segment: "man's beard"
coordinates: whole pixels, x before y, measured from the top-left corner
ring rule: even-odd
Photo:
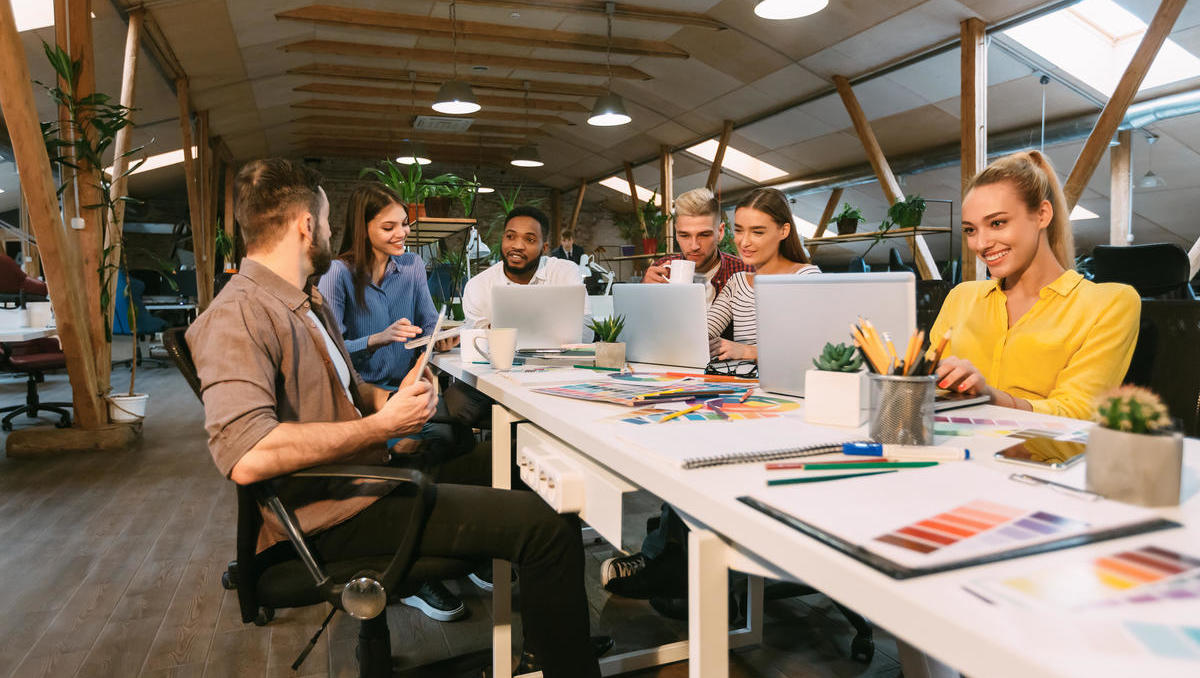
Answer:
[[[307,252],[313,271],[312,275],[318,277],[323,275],[331,268],[332,252],[329,243],[326,242],[320,245],[314,244],[310,245]]]
[[[502,259],[505,272],[510,274],[519,276],[524,275],[536,270],[540,262],[541,256],[539,253],[539,256],[532,259],[522,268],[514,268],[510,265],[506,256]]]

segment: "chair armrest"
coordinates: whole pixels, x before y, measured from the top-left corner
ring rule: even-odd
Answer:
[[[337,464],[328,464],[309,468],[294,472],[285,477],[301,478],[334,477],[397,481],[416,485],[422,487],[429,485],[429,481],[418,471],[403,468],[384,466]]]

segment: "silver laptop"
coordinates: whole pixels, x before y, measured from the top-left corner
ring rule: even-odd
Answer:
[[[629,361],[702,368],[707,365],[709,358],[706,303],[704,284],[621,284],[613,287],[613,306],[615,314],[625,316],[625,327],[622,336],[626,346],[626,356]]]
[[[850,344],[850,326],[860,317],[868,319],[881,332],[888,332],[897,344],[906,345],[916,325],[916,281],[912,273],[845,273],[796,275],[759,275],[755,277],[756,310],[758,321],[758,355],[760,385],[764,390],[803,397],[805,372],[813,367],[812,358],[819,356],[826,342]]]
[[[517,328],[517,349],[550,348],[557,349],[566,344],[580,343],[583,334],[586,291],[584,285],[507,285],[492,287],[492,311],[491,326],[497,328]]]

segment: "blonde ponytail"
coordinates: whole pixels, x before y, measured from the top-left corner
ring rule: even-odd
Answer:
[[[1032,150],[1015,153],[995,160],[969,182],[964,195],[978,186],[988,185],[1006,181],[1012,183],[1029,210],[1036,210],[1044,200],[1049,201],[1053,212],[1047,231],[1048,241],[1055,258],[1066,269],[1074,269],[1074,249],[1073,234],[1065,197],[1055,171],[1049,159],[1040,151]]]

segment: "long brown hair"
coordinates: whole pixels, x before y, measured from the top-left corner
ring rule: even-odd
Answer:
[[[796,228],[788,199],[780,190],[772,188],[756,188],[736,204],[735,210],[741,208],[750,208],[764,213],[779,225],[787,225],[789,229],[788,236],[779,244],[779,252],[782,257],[795,263],[808,264],[810,259]]]
[[[375,255],[367,233],[368,223],[383,210],[393,204],[404,206],[402,199],[392,190],[378,183],[361,184],[354,189],[349,199],[339,256],[351,271],[355,290],[355,300],[361,306],[365,304],[365,288],[370,279],[372,264]]]
[[[968,183],[964,196],[976,187],[1003,182],[1010,182],[1029,210],[1036,211],[1044,200],[1051,203],[1053,214],[1047,232],[1049,245],[1058,263],[1066,269],[1073,269],[1075,257],[1073,235],[1066,200],[1055,171],[1049,159],[1040,151],[1032,150],[1010,154],[991,163]]]

